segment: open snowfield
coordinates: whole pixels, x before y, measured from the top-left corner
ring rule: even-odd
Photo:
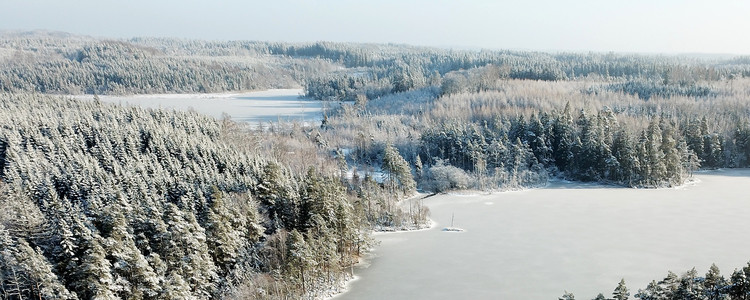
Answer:
[[[322,110],[325,104],[324,102],[299,98],[304,92],[300,89],[276,89],[272,90],[241,93],[193,94],[163,94],[120,96],[100,96],[101,101],[108,103],[116,103],[124,105],[134,105],[149,108],[166,108],[186,111],[191,109],[218,119],[226,112],[234,121],[247,122],[253,125],[281,120],[290,121],[298,121],[302,123],[319,123],[322,119]],[[86,99],[93,99],[91,95],[76,97]]]
[[[358,280],[351,283],[347,292],[335,298],[340,299],[558,299],[566,289],[582,299],[592,299],[600,292],[610,296],[620,279],[624,278],[632,295],[652,280],[661,280],[670,269],[679,275],[694,266],[702,276],[714,262],[727,278],[735,268],[745,266],[750,259],[750,242],[746,231],[750,226],[750,169],[699,172],[695,182],[675,189],[631,189],[558,181],[545,188],[514,192],[467,196],[441,195],[424,199],[437,225],[426,231],[375,235],[381,244],[376,248],[371,262],[357,271]],[[455,225],[467,231],[458,233],[441,232],[441,228],[450,225],[451,213],[455,213]]]

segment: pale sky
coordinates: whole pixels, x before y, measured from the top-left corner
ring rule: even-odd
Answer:
[[[750,54],[750,1],[740,0],[621,0],[547,0],[503,1],[463,0],[268,0],[264,1],[220,0],[206,1],[186,0],[0,0],[0,30],[30,30],[41,29],[102,37],[119,38],[154,36],[217,40],[310,41],[401,43],[416,45],[471,48],[539,50],[544,51],[567,51]]]

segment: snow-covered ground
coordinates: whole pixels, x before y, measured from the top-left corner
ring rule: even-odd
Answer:
[[[304,92],[300,89],[275,89],[271,90],[240,93],[188,94],[158,94],[123,96],[99,96],[102,102],[139,106],[149,108],[166,108],[186,111],[191,109],[218,119],[222,118],[224,113],[228,114],[233,121],[247,122],[252,125],[256,125],[260,123],[274,122],[280,120],[319,124],[323,117],[322,110],[327,103],[313,100],[299,98]],[[91,95],[75,96],[81,99],[94,99]]]
[[[372,177],[377,183],[384,183],[387,178],[387,176],[383,170],[378,167],[371,167],[368,169],[356,169],[357,175],[360,179],[364,179],[368,175]],[[351,168],[347,171],[346,176],[348,180],[352,180],[354,176],[355,168]]]
[[[377,234],[380,245],[374,249],[369,267],[360,268],[354,272],[359,278],[348,286],[349,291],[335,299],[557,299],[566,289],[582,299],[591,299],[599,293],[610,294],[622,277],[631,291],[643,288],[652,280],[660,280],[671,270],[679,274],[694,267],[703,275],[714,262],[727,278],[735,268],[745,266],[750,258],[750,239],[746,239],[746,228],[750,227],[750,203],[747,192],[750,185],[750,169],[713,171],[696,173],[696,181],[677,188],[653,189],[632,189],[564,182],[557,182],[549,187],[508,193],[480,194],[468,196],[440,195],[424,199],[436,224],[429,230],[405,234]],[[456,225],[467,230],[459,234],[445,234],[440,229],[450,224],[451,214],[455,214]]]

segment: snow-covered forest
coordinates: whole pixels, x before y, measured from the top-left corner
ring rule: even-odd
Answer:
[[[336,178],[328,177],[311,165],[305,174],[296,173],[271,158],[235,149],[226,141],[228,128],[215,120],[195,114],[121,107],[93,102],[38,95],[6,95],[2,96],[0,149],[3,180],[0,208],[4,212],[0,221],[2,292],[4,298],[117,299],[173,299],[231,297],[248,297],[259,291],[265,296],[293,297],[320,292],[348,277],[344,267],[354,262],[360,250],[367,248],[369,228],[358,205]]]
[[[326,296],[351,277],[351,266],[371,246],[370,231],[420,228],[428,222],[429,211],[419,202],[401,202],[416,191],[437,192],[459,189],[499,190],[543,186],[551,176],[637,187],[679,186],[698,168],[750,167],[750,58],[635,55],[452,50],[398,45],[327,43],[216,42],[157,38],[110,40],[48,32],[0,32],[0,249],[0,294],[9,299],[105,299],[308,298]],[[136,108],[100,103],[97,94],[192,93],[303,87],[308,98],[343,102],[325,113],[322,125],[276,124],[262,129],[192,113]],[[75,100],[59,94],[90,94],[92,100]]]

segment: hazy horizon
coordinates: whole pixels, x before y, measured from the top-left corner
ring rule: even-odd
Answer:
[[[744,16],[750,9],[750,2],[723,0],[710,2],[669,0],[655,2],[638,0],[625,3],[589,0],[568,2],[540,0],[517,3],[471,0],[461,2],[420,0],[404,1],[314,1],[288,0],[264,2],[229,0],[208,2],[163,0],[156,3],[140,0],[121,2],[82,0],[64,3],[48,0],[6,0],[0,6],[0,30],[21,31],[43,30],[110,38],[161,37],[213,40],[249,40],[299,42],[323,41],[369,43],[390,43],[468,49],[504,49],[561,52],[599,52],[689,54],[750,54],[750,41],[741,37],[743,29],[750,28],[750,19]]]

